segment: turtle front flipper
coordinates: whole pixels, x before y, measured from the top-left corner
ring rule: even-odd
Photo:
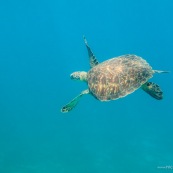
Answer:
[[[62,107],[61,111],[62,113],[66,113],[72,110],[78,103],[81,97],[86,94],[89,94],[89,89],[87,89],[83,91],[77,96],[67,104],[66,105]]]
[[[91,69],[92,68],[98,64],[99,64],[99,63],[92,51],[90,47],[89,47],[86,39],[85,36],[83,36],[85,44],[87,48],[89,57],[90,65]]]
[[[159,86],[156,84],[152,82],[147,82],[140,87],[151,96],[156,99],[159,100],[163,99],[163,93]]]

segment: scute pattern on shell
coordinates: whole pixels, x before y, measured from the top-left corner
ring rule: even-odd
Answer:
[[[110,59],[99,64],[91,69],[88,73],[88,85],[91,92],[96,98],[102,101],[114,100],[125,96],[133,92],[146,82],[153,76],[153,71],[151,67],[145,60],[138,56],[134,55],[124,55],[114,58]]]

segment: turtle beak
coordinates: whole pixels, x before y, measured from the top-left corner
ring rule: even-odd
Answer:
[[[72,73],[70,76],[70,77],[72,80],[75,79]]]
[[[72,80],[79,80],[81,78],[77,75],[76,74],[75,72],[71,74],[70,77]]]

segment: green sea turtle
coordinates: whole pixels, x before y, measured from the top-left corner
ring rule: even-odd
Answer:
[[[61,108],[61,112],[68,112],[72,110],[77,104],[83,95],[90,94],[100,101],[106,101],[118,99],[124,97],[133,92],[139,88],[141,88],[150,95],[154,98],[160,100],[163,98],[163,93],[158,85],[152,82],[147,81],[154,76],[152,74],[159,73],[167,73],[167,71],[153,70],[151,66],[145,60],[140,57],[136,55],[130,54],[119,56],[105,61],[101,63],[98,62],[87,42],[84,36],[84,41],[88,52],[90,64],[90,70],[87,72],[83,71],[79,71],[75,72],[70,75],[71,79],[83,81],[87,83],[88,89],[83,91],[76,97],[67,104]]]

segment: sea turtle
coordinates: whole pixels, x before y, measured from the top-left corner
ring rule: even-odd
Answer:
[[[72,110],[77,104],[82,96],[86,94],[90,94],[100,101],[106,101],[118,99],[124,97],[133,92],[139,88],[142,88],[146,92],[157,100],[161,100],[163,97],[163,93],[158,85],[152,82],[149,82],[148,79],[152,78],[154,73],[167,73],[167,71],[153,70],[151,66],[145,60],[140,57],[136,55],[130,54],[119,56],[105,61],[101,63],[98,62],[87,42],[86,38],[84,36],[84,41],[88,52],[90,64],[91,69],[87,72],[83,71],[79,71],[75,72],[70,75],[71,79],[83,81],[87,83],[88,89],[83,91],[76,97],[67,104],[61,108],[61,112],[68,112]]]

